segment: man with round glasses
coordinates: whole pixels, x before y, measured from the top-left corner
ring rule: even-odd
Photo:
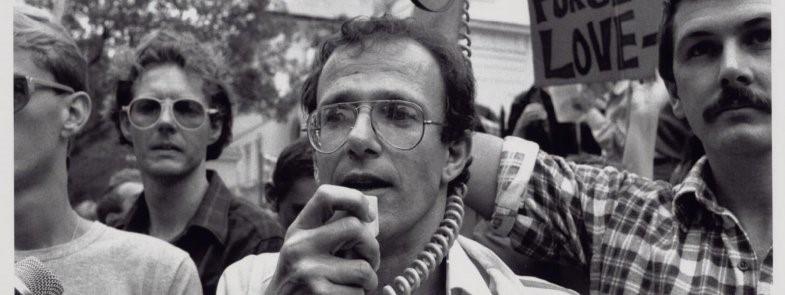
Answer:
[[[117,84],[115,103],[112,107],[112,117],[121,136],[121,142],[131,145],[142,177],[144,190],[123,221],[116,225],[122,229],[147,234],[168,241],[189,253],[196,263],[205,294],[214,294],[218,279],[226,266],[248,255],[278,250],[282,242],[282,231],[275,219],[259,207],[233,195],[216,172],[206,169],[206,161],[218,158],[231,137],[232,117],[230,94],[222,81],[224,76],[222,67],[215,55],[191,35],[162,30],[146,35],[134,52],[127,52],[116,58],[119,68],[125,69]]]
[[[104,294],[111,290],[111,294],[198,294],[201,290],[196,268],[187,253],[162,241],[146,236],[119,230],[81,218],[70,206],[67,187],[68,179],[67,160],[69,143],[85,125],[92,109],[91,100],[87,93],[87,63],[76,44],[65,29],[47,12],[22,4],[14,6],[14,231],[15,261],[36,257],[57,277],[66,294]]]
[[[313,147],[317,181],[321,185],[289,228],[281,252],[250,256],[228,267],[217,290],[222,294],[377,294],[390,292],[424,294],[521,294],[542,287],[559,294],[562,289],[539,280],[518,277],[492,252],[475,242],[458,236],[463,210],[461,198],[464,193],[471,145],[469,135],[476,118],[474,111],[474,81],[470,67],[456,44],[408,20],[380,19],[353,19],[342,26],[341,35],[327,41],[322,48],[316,69],[306,81],[301,102],[309,114],[307,129]],[[375,198],[378,204],[378,213],[372,210]]]

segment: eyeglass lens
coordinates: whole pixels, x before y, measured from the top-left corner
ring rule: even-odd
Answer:
[[[206,111],[203,105],[197,101],[189,99],[176,100],[172,103],[171,110],[175,120],[184,127],[193,129],[201,126],[204,122],[206,118]],[[136,125],[143,128],[149,127],[156,123],[162,114],[163,104],[157,100],[144,98],[134,100],[130,106],[129,116],[131,121]]]
[[[421,109],[413,103],[399,101],[379,101],[371,103],[371,120],[376,134],[385,142],[399,149],[411,149],[419,143],[423,132],[423,114]],[[360,107],[355,103],[340,103],[318,109],[311,117],[309,133],[317,150],[327,153],[334,151],[344,144],[355,123]]]

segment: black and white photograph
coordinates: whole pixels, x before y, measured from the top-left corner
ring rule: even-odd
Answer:
[[[13,105],[0,103],[0,130],[7,140],[0,144],[5,205],[0,280],[8,293],[27,295],[142,294],[250,295],[255,294],[412,294],[483,295],[530,294],[778,294],[782,264],[772,253],[785,239],[776,208],[785,209],[785,202],[773,196],[785,194],[784,157],[771,152],[784,141],[771,125],[783,127],[782,106],[773,113],[772,78],[781,76],[772,64],[785,65],[771,50],[783,40],[772,33],[772,15],[781,10],[770,0],[15,0],[2,5],[7,17],[0,54],[13,69]]]

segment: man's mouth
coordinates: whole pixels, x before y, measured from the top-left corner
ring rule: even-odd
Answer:
[[[727,111],[740,109],[745,108],[756,108],[756,106],[752,104],[740,101],[741,100],[735,100],[729,104],[722,107],[722,108],[718,109],[718,113],[724,112]]]
[[[710,122],[713,121],[722,114],[726,112],[731,111],[743,109],[754,109],[769,113],[770,113],[770,108],[767,109],[763,106],[747,101],[737,99],[709,110],[706,117]]]
[[[373,175],[367,174],[352,174],[343,178],[339,185],[347,187],[356,189],[362,191],[369,191],[378,189],[382,189],[391,187],[393,185],[391,183]]]
[[[174,151],[178,152],[182,151],[179,147],[173,144],[164,143],[162,144],[157,144],[152,146],[151,149],[151,150],[158,151]]]

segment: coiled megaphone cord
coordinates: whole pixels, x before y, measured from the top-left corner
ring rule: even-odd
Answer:
[[[383,289],[383,294],[387,295],[406,294],[410,294],[419,287],[440,264],[457,238],[462,224],[464,213],[463,197],[467,191],[467,187],[464,182],[459,185],[455,186],[448,198],[446,207],[444,217],[429,243],[427,243],[422,251],[417,255],[415,260],[398,276],[394,279],[391,285],[386,285]]]

